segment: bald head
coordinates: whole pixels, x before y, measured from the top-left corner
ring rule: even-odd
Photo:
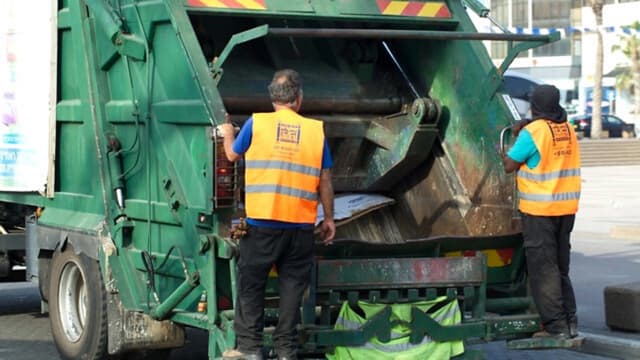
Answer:
[[[284,69],[276,72],[268,88],[271,100],[274,104],[283,105],[292,105],[302,96],[302,82],[299,75],[296,71],[289,69]]]

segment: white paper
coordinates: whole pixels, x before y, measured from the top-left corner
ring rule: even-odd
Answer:
[[[394,199],[382,195],[374,194],[341,194],[336,197],[334,203],[334,219],[335,221],[347,219],[367,210],[382,205],[394,203]],[[324,218],[324,213],[321,205],[319,202],[316,223],[317,226]]]

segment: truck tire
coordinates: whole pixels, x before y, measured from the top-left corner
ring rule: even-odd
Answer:
[[[65,251],[55,251],[51,265],[49,295],[49,307],[51,327],[54,342],[62,359],[82,359],[99,360],[107,358],[107,309],[106,294],[99,265],[97,261],[90,258],[83,254],[75,254],[71,244],[67,244]]]

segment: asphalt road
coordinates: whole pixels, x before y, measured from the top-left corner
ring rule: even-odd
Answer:
[[[574,231],[571,274],[577,296],[580,331],[617,339],[625,339],[640,343],[640,333],[611,332],[606,326],[604,320],[603,290],[605,286],[640,280],[640,179],[640,166],[631,167],[583,168],[583,196]],[[48,317],[40,314],[40,304],[37,288],[33,283],[0,283],[0,360],[22,360],[59,359],[51,337]],[[565,350],[516,351],[506,349],[504,342],[495,342],[472,347],[484,349],[487,359],[496,360],[510,359],[515,360],[545,360],[554,359],[565,360],[584,359],[588,360],[621,358],[626,356],[614,350],[603,357]],[[206,333],[190,330],[185,348],[174,350],[171,359],[206,359]]]

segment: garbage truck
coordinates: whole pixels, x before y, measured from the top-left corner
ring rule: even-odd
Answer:
[[[299,354],[345,359],[350,350],[400,343],[406,349],[420,349],[429,344],[452,344],[436,358],[472,355],[464,346],[468,342],[526,338],[541,327],[528,293],[514,179],[503,171],[499,151],[502,131],[519,116],[504,89],[502,75],[519,52],[557,40],[557,34],[535,35],[477,32],[469,15],[487,17],[489,12],[479,1],[363,0],[61,0],[36,3],[5,1],[0,6],[12,6],[16,26],[49,27],[19,41],[5,35],[3,46],[18,53],[3,58],[5,64],[37,59],[48,60],[9,76],[3,69],[4,89],[13,89],[32,71],[42,73],[15,96],[4,90],[2,101],[25,114],[37,107],[46,109],[41,115],[21,116],[2,130],[0,199],[4,204],[29,209],[32,221],[26,228],[28,262],[37,278],[44,308],[48,309],[53,339],[62,359],[103,359],[110,355],[146,352],[158,356],[184,344],[186,327],[208,331],[208,357],[215,360],[236,343],[233,330],[238,242],[230,236],[233,223],[243,216],[243,167],[227,161],[216,127],[228,117],[239,126],[253,113],[272,110],[266,88],[275,70],[290,68],[299,71],[305,84],[302,114],[321,120],[334,159],[333,186],[338,196],[384,196],[384,202],[340,220],[335,241],[330,247],[318,243],[311,282],[301,309]],[[270,330],[277,319],[278,288],[275,270],[266,289],[265,348],[271,347]],[[482,41],[499,41],[507,44],[507,56],[498,67],[491,60]],[[50,15],[34,23],[33,13],[50,7]],[[20,55],[25,48],[37,49],[38,57]],[[359,315],[359,323],[345,322],[346,313]],[[448,308],[447,322],[437,313]],[[35,96],[44,88],[49,96]]]

